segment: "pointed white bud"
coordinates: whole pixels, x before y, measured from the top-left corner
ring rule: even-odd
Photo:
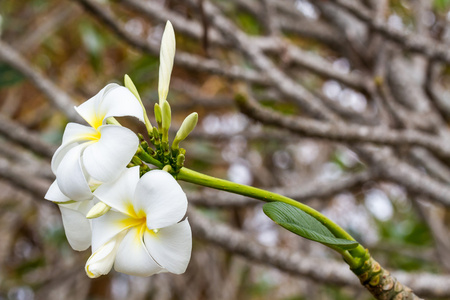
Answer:
[[[97,218],[103,215],[108,212],[111,208],[111,207],[106,204],[102,202],[99,202],[90,209],[86,216],[87,219],[90,219]]]
[[[162,101],[166,100],[169,88],[171,72],[172,72],[173,65],[175,53],[175,46],[176,48],[174,30],[170,21],[167,21],[164,32],[162,37],[160,53],[159,81],[158,86],[159,99],[159,103],[162,107]]]
[[[137,89],[134,84],[130,77],[126,74],[125,73],[124,79],[124,83],[125,87],[129,89],[138,100],[141,100],[140,96],[137,90]]]
[[[131,92],[138,100],[142,108],[143,112],[144,120],[147,131],[150,135],[152,132],[152,126],[148,118],[145,107],[135,86],[133,82],[130,77],[126,74],[125,73],[124,79],[124,83],[126,88],[128,88]]]

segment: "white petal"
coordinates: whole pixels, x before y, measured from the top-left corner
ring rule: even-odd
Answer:
[[[124,127],[112,125],[105,125],[100,127],[101,137],[99,141],[90,145],[86,149],[83,154],[83,164],[88,174],[97,180],[104,182],[108,182],[117,178],[131,160],[135,153],[139,144],[139,140],[135,133]]]
[[[73,148],[79,145],[79,144],[75,142],[73,143],[62,144],[55,152],[52,158],[51,165],[52,172],[56,175],[56,172],[61,162],[64,158],[67,153],[68,152]]]
[[[166,100],[169,88],[170,78],[173,66],[176,45],[175,42],[175,36],[173,28],[171,23],[168,20],[162,37],[160,53],[159,81],[158,85],[159,99],[161,106],[162,101]]]
[[[179,274],[184,273],[190,260],[192,247],[192,237],[190,225],[187,220],[185,220],[177,224],[161,229],[156,233],[148,229],[144,235],[144,242],[148,251],[158,264],[172,273]]]
[[[133,208],[133,204],[132,200],[135,192],[136,186],[139,180],[139,166],[136,167],[128,168],[123,171],[119,177],[119,178],[114,181],[106,183],[102,185],[95,190],[94,195],[101,201],[110,206],[116,210],[125,214],[136,217],[136,214]]]
[[[92,251],[96,251],[100,246],[104,244],[108,241],[112,239],[121,232],[125,231],[129,228],[141,224],[142,220],[137,220],[121,213],[113,211],[109,211],[104,215],[98,218],[92,219]]]
[[[56,171],[61,161],[64,157],[67,152],[72,148],[83,142],[95,141],[100,138],[100,133],[93,128],[75,123],[68,123],[65,129],[62,140],[62,144],[55,152],[53,156],[51,165],[53,173],[56,174]]]
[[[167,172],[160,170],[154,170],[143,175],[138,183],[134,197],[135,201],[134,207],[137,212],[141,210],[146,213],[147,221],[147,225],[149,229],[158,229],[175,224],[183,218],[187,209],[187,199],[185,194],[175,179]]]
[[[124,234],[121,234],[112,239],[108,241],[96,250],[90,257],[86,263],[85,269],[87,274],[90,278],[96,278],[102,275],[108,274],[112,267],[115,259],[116,253],[120,243],[123,238]]]
[[[143,110],[138,100],[131,91],[126,88],[122,86],[116,86],[116,88],[107,90],[104,95],[103,101],[102,101],[100,109],[104,115],[103,124],[106,124],[106,119],[110,117],[132,116],[138,118],[142,122],[144,122]]]
[[[91,230],[91,222],[85,217],[87,212],[92,206],[93,202],[89,200],[85,201],[70,204],[64,204],[59,206],[62,216],[63,225],[65,230],[65,233],[69,243],[74,250],[82,251],[87,249],[91,244],[92,231]]]
[[[144,229],[138,227],[134,227],[129,230],[120,245],[115,259],[114,268],[116,271],[131,275],[142,276],[149,276],[160,272],[162,269],[151,257],[148,253],[143,241],[141,230],[145,230],[145,224],[143,225]]]
[[[103,120],[105,116],[104,112],[100,110],[101,104],[105,93],[119,86],[116,84],[108,84],[94,96],[77,107],[75,109],[92,127],[96,129],[103,124]]]
[[[69,198],[60,191],[62,190],[60,190],[56,180],[51,184],[45,196],[43,197],[46,199],[54,202],[61,203],[71,201],[71,199]]]
[[[68,151],[60,163],[56,172],[56,176],[58,185],[62,193],[72,200],[79,201],[92,199],[93,195],[92,194],[82,167],[80,157],[82,152],[90,143],[84,143],[73,148]]]
[[[98,132],[94,128],[87,126],[75,123],[68,123],[65,129],[62,140],[62,145],[75,142],[89,141],[92,140],[97,140],[100,136]]]

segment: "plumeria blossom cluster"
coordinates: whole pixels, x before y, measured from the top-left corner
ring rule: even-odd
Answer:
[[[68,123],[64,132],[61,146],[57,149],[52,159],[51,166],[56,179],[50,187],[45,198],[58,204],[60,208],[64,227],[68,241],[73,249],[81,251],[91,246],[92,253],[85,266],[87,275],[93,278],[106,274],[113,268],[117,271],[132,275],[147,276],[161,272],[184,273],[190,260],[192,244],[190,225],[185,217],[188,203],[185,194],[173,176],[183,166],[185,150],[179,148],[179,144],[193,129],[197,122],[197,113],[186,117],[170,148],[168,141],[168,132],[171,120],[170,105],[166,101],[175,52],[175,38],[172,26],[168,21],[163,36],[161,46],[159,80],[159,103],[155,104],[155,117],[158,124],[157,128],[151,125],[137,90],[130,78],[125,75],[125,86],[109,84],[93,97],[75,108],[78,113],[90,126]],[[122,126],[114,117],[133,116],[145,124],[152,147],[141,136]],[[148,163],[164,170],[151,170]]]

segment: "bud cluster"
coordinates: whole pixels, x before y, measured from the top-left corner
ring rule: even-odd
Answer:
[[[141,104],[145,117],[145,123],[148,135],[148,139],[152,146],[152,148],[143,136],[139,134],[140,146],[128,167],[139,166],[142,175],[150,170],[148,166],[142,162],[153,164],[160,168],[167,166],[166,170],[173,174],[177,174],[184,164],[186,150],[179,147],[180,143],[192,132],[196,125],[198,120],[198,114],[195,112],[186,117],[178,131],[171,145],[169,141],[169,131],[171,123],[171,108],[167,98],[175,51],[175,39],[172,25],[168,21],[163,35],[161,45],[158,92],[159,96],[159,102],[154,105],[154,114],[156,122],[156,127],[152,126],[147,116],[139,94],[133,82],[129,76],[125,74],[125,85],[135,96]]]

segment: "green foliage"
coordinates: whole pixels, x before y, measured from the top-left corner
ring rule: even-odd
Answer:
[[[102,54],[106,46],[106,42],[101,33],[99,32],[89,23],[81,22],[79,28],[80,36],[81,36],[83,44],[86,50],[89,55],[90,62],[93,67],[97,72],[101,70],[102,66]]]
[[[151,99],[156,102],[158,98],[157,88],[158,84],[158,76],[159,60],[157,57],[145,55],[143,55],[128,63],[132,65],[129,69],[129,76],[132,78],[135,85],[141,96],[143,102],[147,103],[146,101],[150,100],[147,94],[148,90],[151,94]]]
[[[339,167],[339,169],[345,172],[350,172],[354,173],[363,171],[365,168],[364,164],[360,163],[362,162],[357,162],[352,165],[349,166],[347,162],[346,164],[345,158],[341,152],[340,151],[337,151],[333,152],[330,158],[330,161]]]
[[[263,208],[264,213],[276,223],[288,230],[300,236],[326,245],[338,247],[339,248],[345,250],[356,248],[359,244],[355,241],[352,241],[335,237],[325,226],[313,217],[299,209],[288,204],[280,202],[272,202],[264,205]]]
[[[266,107],[279,112],[285,115],[297,115],[299,112],[298,106],[297,106],[292,103],[282,102],[274,100],[275,101],[265,100],[264,101],[260,101],[261,104]]]
[[[0,63],[0,88],[8,87],[16,84],[19,83],[24,80],[24,76],[19,72],[5,63]]]
[[[436,271],[438,266],[432,263],[421,254],[433,245],[433,241],[432,236],[426,223],[410,207],[406,209],[401,207],[397,200],[392,201],[395,208],[395,216],[389,220],[383,222],[379,221],[377,223],[380,235],[384,244],[389,249],[402,249],[399,251],[389,251],[388,260],[388,265],[393,268],[397,268],[409,271],[420,270]]]
[[[68,244],[65,232],[63,227],[61,227],[63,226],[57,227],[47,230],[43,233],[43,238],[47,244],[55,246],[61,250],[63,248],[68,248]]]
[[[33,0],[35,1],[30,1],[30,5],[38,11],[40,11],[42,12],[46,10],[50,6],[49,1],[43,0]]]
[[[238,13],[237,16],[237,22],[244,31],[251,35],[260,35],[261,33],[261,29],[259,24],[256,19],[251,16],[251,15],[243,13]]]
[[[351,300],[355,299],[354,294],[355,293],[350,293],[341,287],[339,286],[325,286],[321,288],[324,292],[324,294],[328,296],[327,299],[340,300]],[[369,295],[358,295],[358,300],[369,300],[374,299]]]
[[[435,9],[439,11],[444,12],[450,7],[450,0],[434,0],[433,5]]]
[[[394,200],[393,202],[396,214],[392,219],[384,222],[379,222],[378,226],[379,226],[381,235],[384,239],[392,241],[399,242],[410,245],[423,246],[432,245],[433,242],[427,224],[416,215],[413,210],[402,210],[397,207],[399,206]]]
[[[15,273],[19,276],[25,276],[26,274],[46,265],[46,262],[44,257],[43,256],[39,256],[25,261],[19,265],[15,268]]]

